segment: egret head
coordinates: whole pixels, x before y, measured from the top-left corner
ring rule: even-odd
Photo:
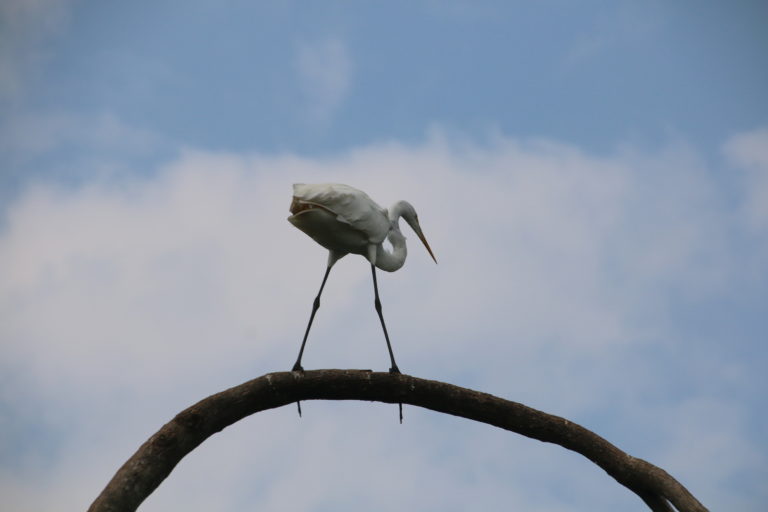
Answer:
[[[420,227],[418,216],[413,206],[406,201],[399,201],[391,208],[392,216],[395,219],[401,215],[417,235],[422,242],[435,263],[437,263],[436,259]]]

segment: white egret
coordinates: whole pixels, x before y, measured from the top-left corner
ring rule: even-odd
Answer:
[[[397,201],[388,211],[377,204],[364,192],[344,184],[293,184],[293,198],[290,208],[292,214],[287,220],[329,251],[327,266],[318,294],[314,301],[311,314],[293,371],[303,371],[301,362],[308,335],[315,315],[320,305],[320,297],[332,266],[341,258],[350,253],[362,255],[370,262],[375,295],[374,305],[380,319],[391,360],[390,373],[400,373],[394,357],[386,326],[383,318],[376,277],[376,268],[391,272],[403,267],[407,253],[405,239],[399,228],[400,216],[408,223],[423,243],[436,264],[436,260],[420,227],[417,215],[412,205],[405,201]],[[392,252],[388,251],[382,246],[386,238],[392,244]]]

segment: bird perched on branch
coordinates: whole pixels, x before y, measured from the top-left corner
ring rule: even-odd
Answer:
[[[314,317],[320,305],[320,297],[331,269],[339,259],[350,253],[362,255],[370,262],[375,296],[374,305],[380,319],[391,361],[390,373],[401,373],[395,360],[382,312],[378,291],[376,268],[390,272],[396,271],[403,266],[407,253],[405,238],[400,230],[399,220],[402,216],[423,243],[433,260],[437,262],[419,224],[418,217],[412,205],[405,201],[397,201],[388,211],[377,204],[365,193],[348,185],[338,184],[293,184],[293,199],[290,207],[291,215],[287,220],[329,251],[327,266],[318,294],[314,301],[311,314],[293,371],[304,371],[301,362],[307,339]],[[384,240],[389,240],[393,251],[387,251],[383,246]]]

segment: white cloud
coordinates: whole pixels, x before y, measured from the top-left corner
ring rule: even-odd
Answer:
[[[725,144],[724,149],[726,156],[738,167],[744,172],[745,214],[753,228],[759,232],[765,233],[768,228],[768,127],[744,133],[733,137]]]
[[[39,180],[46,180],[70,184],[87,182],[119,180],[136,172],[132,165],[143,165],[144,173],[151,173],[153,169],[149,162],[157,157],[163,149],[168,149],[162,136],[128,125],[109,112],[94,114],[83,114],[60,111],[58,112],[14,114],[0,118],[0,160],[4,164],[0,174],[0,209],[4,212],[8,202],[18,195],[19,189]]]
[[[335,112],[348,92],[351,84],[352,63],[345,44],[341,40],[333,38],[304,43],[299,46],[296,56],[296,65],[301,87],[306,99],[306,104],[310,120],[315,121],[327,121]]]
[[[27,191],[10,210],[0,240],[0,330],[4,364],[17,369],[6,388],[49,411],[45,429],[57,448],[41,459],[30,458],[25,476],[3,475],[3,492],[18,511],[85,507],[129,453],[178,410],[207,394],[264,373],[291,367],[325,263],[325,251],[285,221],[292,182],[340,181],[361,187],[385,207],[401,197],[414,203],[440,265],[435,266],[418,243],[412,243],[405,268],[379,278],[384,309],[399,364],[405,372],[479,388],[581,421],[596,410],[658,412],[644,400],[621,401],[669,386],[660,367],[676,375],[676,362],[655,358],[659,340],[670,337],[669,295],[698,299],[721,292],[736,264],[724,236],[723,205],[696,158],[678,147],[651,157],[630,152],[599,158],[560,143],[499,138],[486,146],[456,143],[437,134],[423,145],[377,144],[324,159],[188,152],[149,177],[63,189],[42,185]],[[300,422],[291,408],[266,413],[221,433],[185,461],[145,506],[146,510],[274,508],[303,511],[325,506],[358,509],[376,502],[387,508],[465,509],[482,499],[489,509],[503,501],[527,510],[605,509],[642,510],[642,504],[589,463],[562,450],[406,407],[406,425],[396,425],[396,408],[378,405],[309,403]],[[305,367],[388,368],[386,351],[374,311],[367,263],[351,255],[333,269],[305,356]],[[697,467],[682,466],[680,477],[694,489],[722,485],[744,467],[754,468],[746,440],[739,450],[716,449],[701,453]],[[650,450],[656,456],[676,445],[690,418],[687,407],[638,431],[629,426],[615,442],[620,446],[641,437],[662,440]],[[703,424],[696,437],[730,446],[743,434],[743,423],[720,422],[715,435]],[[28,457],[33,449],[10,438],[4,448]],[[17,418],[21,425],[38,423],[32,407]],[[679,398],[666,397],[665,410],[678,411]],[[730,490],[719,490],[719,502],[728,503]],[[680,351],[696,340],[679,339]]]
[[[96,151],[102,152],[109,151],[114,158],[114,151],[125,152],[146,152],[157,144],[159,138],[151,133],[128,126],[110,113],[92,115],[74,114],[70,112],[49,113],[42,114],[28,114],[6,118],[0,126],[0,152],[12,155],[23,155],[27,158],[41,155],[72,146],[84,148],[91,152]]]
[[[663,412],[663,417],[669,418],[670,438],[665,444],[670,447],[659,462],[672,471],[684,473],[692,480],[696,480],[701,489],[701,499],[706,501],[713,510],[737,509],[742,510],[759,510],[750,500],[741,498],[733,502],[726,501],[714,491],[731,477],[750,479],[752,475],[759,475],[768,465],[765,455],[756,449],[745,436],[749,429],[745,423],[745,411],[728,401],[708,398],[696,398]],[[768,488],[762,486],[762,499],[768,499]],[[710,461],[719,461],[714,466]],[[733,436],[740,432],[742,436]]]

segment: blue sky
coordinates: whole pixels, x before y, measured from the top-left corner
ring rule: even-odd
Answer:
[[[323,2],[169,1],[152,2],[9,0],[0,5],[0,376],[0,492],[12,511],[85,509],[128,455],[175,413],[204,396],[270,371],[290,369],[323,270],[325,251],[285,221],[293,182],[343,182],[364,189],[385,207],[402,198],[414,203],[439,265],[415,245],[403,270],[380,276],[381,298],[402,371],[490,392],[579,422],[631,453],[666,468],[713,510],[764,510],[768,503],[765,380],[768,289],[768,50],[764,2]],[[300,421],[292,407],[260,414],[218,434],[181,463],[141,510],[342,510],[512,508],[538,511],[644,509],[641,502],[589,463],[565,450],[406,406],[403,427],[389,405],[308,403]],[[334,267],[305,356],[305,367],[388,368],[365,261],[349,256]]]

